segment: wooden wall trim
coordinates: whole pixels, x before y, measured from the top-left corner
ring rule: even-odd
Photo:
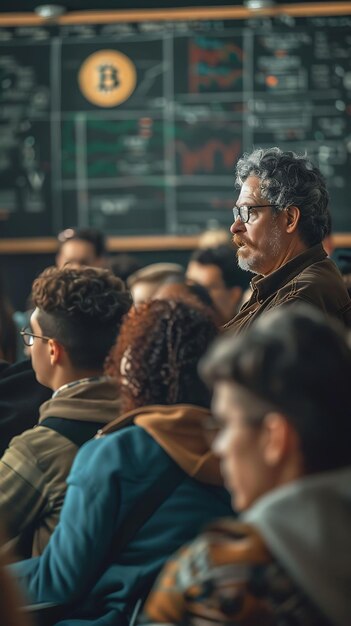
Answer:
[[[108,251],[116,253],[121,252],[163,251],[172,250],[192,250],[196,248],[199,240],[198,236],[155,236],[151,237],[108,237],[107,242]],[[57,249],[57,240],[51,236],[44,238],[34,238],[4,239],[0,240],[0,254],[14,255],[27,254],[46,254],[55,253]],[[333,236],[333,243],[335,247],[351,247],[351,233],[335,233]]]
[[[242,7],[230,7],[224,6],[199,8],[199,7],[159,9],[129,10],[70,12],[52,21],[37,16],[34,12],[16,13],[3,13],[0,17],[0,27],[11,26],[41,26],[52,23],[62,25],[89,24],[139,21],[169,21],[219,19],[247,19],[254,16],[275,16],[283,14],[295,17],[314,16],[345,15],[351,14],[351,1],[335,2],[329,2],[316,3],[310,2],[295,5],[285,4],[270,8],[253,11]]]

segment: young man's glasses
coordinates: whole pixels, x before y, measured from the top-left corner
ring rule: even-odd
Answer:
[[[252,210],[254,210],[269,207],[277,207],[280,205],[274,204],[268,204],[266,205],[254,205],[250,206],[244,205],[240,207],[234,206],[233,208],[233,212],[234,222],[239,216],[243,223],[245,223],[249,222]]]
[[[34,342],[34,338],[38,338],[47,341],[51,338],[46,336],[41,336],[34,334],[27,328],[23,328],[20,332],[20,334],[22,337],[23,341],[25,345],[30,347],[32,346]]]

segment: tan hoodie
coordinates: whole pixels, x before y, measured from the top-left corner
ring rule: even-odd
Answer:
[[[219,462],[210,449],[210,438],[215,434],[213,428],[209,431],[206,427],[211,415],[209,410],[195,405],[180,404],[178,405],[151,405],[136,409],[119,417],[99,431],[98,436],[103,436],[129,425],[134,424],[146,430],[149,434],[180,467],[191,477],[203,483],[222,486],[223,482],[220,472]]]

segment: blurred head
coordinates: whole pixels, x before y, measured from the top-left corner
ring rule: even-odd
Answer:
[[[184,269],[181,265],[174,263],[155,263],[144,267],[130,275],[127,281],[127,284],[132,294],[134,304],[137,306],[141,303],[149,301],[154,295],[159,287],[165,282],[171,279],[182,282],[184,275]]]
[[[110,267],[115,276],[120,277],[125,283],[129,277],[141,268],[141,264],[138,258],[132,255],[123,253],[120,253],[110,258]]]
[[[226,245],[230,244],[230,236],[227,229],[221,228],[215,227],[217,228],[211,228],[203,232],[199,235],[198,244],[198,248],[206,249],[211,248],[216,248],[222,245]]]
[[[33,282],[32,297],[35,308],[31,318],[31,330],[36,337],[26,336],[32,343],[30,350],[32,362],[38,381],[47,386],[53,388],[56,375],[64,370],[69,370],[71,374],[75,372],[102,372],[106,356],[114,343],[124,315],[130,308],[131,298],[120,279],[116,278],[110,271],[96,268],[66,268],[60,269],[53,267],[47,269]]]
[[[198,306],[202,309],[206,308],[208,313],[215,321],[217,326],[222,325],[222,320],[207,289],[198,283],[176,282],[170,281],[162,284],[155,293],[152,299],[156,299],[178,301],[186,302],[190,306]]]
[[[56,263],[57,267],[62,268],[68,263],[72,263],[76,265],[99,267],[103,267],[104,263],[104,256],[106,252],[104,237],[103,233],[93,228],[68,228],[58,234],[59,249],[56,258]]]
[[[209,391],[200,379],[197,371],[198,361],[217,334],[216,325],[200,306],[192,307],[183,302],[168,302],[164,300],[154,300],[131,309],[124,322],[115,347],[111,355],[111,362],[108,372],[116,376],[121,384],[121,398],[123,410],[127,411],[140,407],[154,404],[169,405],[187,403],[208,406],[210,399]]]
[[[267,275],[304,250],[324,240],[330,232],[331,221],[328,206],[329,197],[324,180],[319,170],[307,157],[298,155],[292,152],[284,152],[278,148],[258,149],[245,155],[238,161],[236,169],[236,185],[241,190],[236,204],[237,208],[249,207],[248,222],[241,216],[236,217],[231,227],[234,242],[238,248],[237,256],[240,268],[259,274]]]
[[[259,497],[274,488],[308,474],[336,469],[351,464],[351,437],[349,423],[349,398],[348,385],[351,378],[351,352],[343,329],[326,320],[320,312],[306,305],[293,305],[289,308],[278,308],[263,316],[244,333],[236,337],[226,335],[215,343],[203,361],[201,368],[204,377],[214,385],[213,412],[218,418],[222,430],[213,447],[221,459],[224,477],[239,510],[245,509]]]
[[[244,273],[237,266],[234,252],[232,247],[227,245],[223,245],[215,248],[200,249],[195,251],[192,255],[189,261],[186,272],[186,277],[187,281],[199,284],[206,288],[210,295],[222,319],[222,323],[229,321],[235,314],[242,296],[243,288],[247,281]]]

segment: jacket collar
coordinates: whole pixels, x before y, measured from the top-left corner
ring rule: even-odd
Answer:
[[[209,410],[195,405],[185,404],[177,405],[152,405],[141,407],[122,415],[99,431],[98,436],[103,436],[133,424],[145,430],[159,445],[189,476],[207,484],[223,485],[223,480],[221,476],[218,458],[214,456],[209,444],[209,435],[214,436],[214,431],[206,429],[206,423],[210,417]]]
[[[319,243],[300,254],[292,259],[272,273],[266,276],[258,275],[251,280],[251,286],[253,291],[252,298],[260,302],[265,300],[281,288],[307,267],[316,262],[323,260],[327,255],[321,243]]]

